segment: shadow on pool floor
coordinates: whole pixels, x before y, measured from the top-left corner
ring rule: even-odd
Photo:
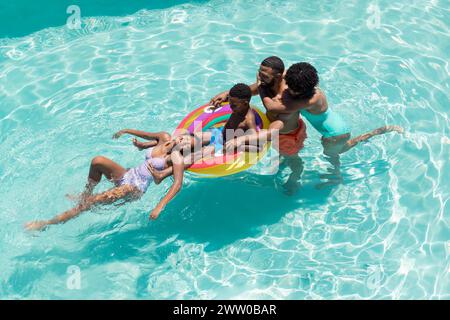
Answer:
[[[167,207],[158,220],[150,223],[146,226],[126,231],[118,230],[102,238],[89,243],[77,256],[90,257],[100,263],[114,255],[115,259],[124,260],[140,254],[140,250],[150,243],[160,244],[174,237],[186,243],[204,244],[207,252],[218,250],[237,241],[251,237],[258,237],[261,233],[261,228],[278,223],[287,214],[293,212],[300,214],[306,214],[310,211],[322,210],[339,186],[333,185],[323,189],[318,189],[318,172],[306,170],[303,174],[302,179],[303,186],[294,196],[285,195],[280,184],[279,176],[261,176],[247,173],[227,178],[209,180],[201,179],[185,187],[173,201]],[[361,179],[387,173],[389,167],[386,161],[379,160],[370,164],[360,165]],[[173,242],[169,245],[156,248],[152,258],[160,262],[164,261],[168,255],[178,250],[178,245]],[[104,226],[92,226],[79,235],[81,239],[103,231]],[[344,184],[354,183],[357,179],[345,173]],[[148,212],[143,210],[140,214],[147,216]]]
[[[311,210],[325,204],[334,189],[318,190],[312,185],[300,190],[295,196],[285,196],[277,186],[277,180],[272,176],[258,176],[244,173],[240,179],[221,179],[219,184],[217,179],[197,181],[183,190],[158,220],[142,227],[128,230],[114,230],[105,236],[96,238],[77,250],[66,250],[56,247],[45,251],[33,250],[16,258],[17,267],[15,271],[7,280],[5,291],[26,297],[32,293],[34,284],[44,277],[47,269],[64,278],[67,273],[67,266],[88,264],[89,266],[102,265],[119,261],[133,261],[133,258],[146,259],[148,266],[164,263],[171,253],[179,252],[180,244],[173,240],[162,246],[158,246],[170,239],[181,240],[185,243],[204,244],[206,252],[216,251],[239,240],[260,235],[262,227],[278,223],[285,215],[304,206]],[[82,239],[104,231],[104,225],[93,225],[76,237]],[[143,254],[143,250],[150,244],[156,245],[153,251]],[[43,268],[31,263],[33,261],[46,261]],[[304,179],[311,175],[317,175],[317,172],[305,172]],[[183,212],[176,211],[179,207],[184,207]],[[148,276],[144,271],[145,284]]]
[[[45,274],[48,269],[58,275],[65,276],[69,265],[91,266],[108,264],[112,262],[144,260],[149,267],[164,263],[170,255],[179,251],[182,244],[174,240],[181,240],[181,243],[204,244],[206,253],[215,251],[242,239],[259,236],[263,227],[278,223],[286,214],[295,211],[299,214],[308,214],[308,211],[321,210],[339,186],[333,186],[321,190],[317,189],[317,171],[305,171],[302,178],[303,186],[295,196],[287,196],[283,194],[278,177],[243,174],[237,177],[209,180],[199,180],[187,186],[167,208],[159,219],[144,226],[126,230],[115,228],[112,224],[94,224],[75,237],[81,240],[105,232],[105,228],[112,228],[105,236],[96,237],[76,250],[65,250],[57,246],[49,250],[34,250],[16,257],[17,266],[14,273],[6,280],[4,291],[25,296],[29,295],[33,289],[33,283],[38,282]],[[376,176],[382,174],[387,174],[390,165],[383,159],[370,163],[352,164],[353,168],[358,166],[361,175],[354,177],[346,174],[344,184],[353,183],[357,180]],[[145,287],[150,273],[144,270],[139,283]],[[132,214],[149,215],[143,208]],[[45,262],[45,267],[29,263],[33,261]],[[180,213],[179,208],[184,208]],[[149,246],[153,249],[147,250]]]
[[[91,263],[100,263],[104,260],[110,260],[112,253],[115,259],[124,260],[140,254],[139,252],[150,243],[160,244],[173,237],[186,243],[205,244],[205,251],[215,251],[242,239],[258,236],[261,232],[262,227],[278,223],[287,214],[295,211],[303,206],[311,210],[315,209],[326,203],[335,188],[329,188],[322,190],[318,190],[312,185],[300,190],[295,196],[286,196],[278,186],[276,179],[272,176],[262,176],[248,175],[238,179],[222,179],[218,184],[217,179],[198,181],[186,187],[168,207],[158,220],[143,227],[129,230],[119,230],[92,242],[74,255],[79,256],[90,257]],[[176,243],[156,248],[153,258],[163,262],[169,254],[177,250]],[[92,226],[77,237],[83,238],[98,233],[103,226]],[[309,175],[318,175],[315,171]],[[148,212],[141,211],[145,216]],[[179,208],[183,208],[180,213]]]

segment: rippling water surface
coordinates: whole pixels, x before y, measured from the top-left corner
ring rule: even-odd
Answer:
[[[80,31],[63,27],[49,28],[21,38],[0,39],[0,204],[0,298],[137,298],[142,299],[183,298],[265,298],[272,299],[363,298],[450,299],[450,207],[449,58],[449,1],[412,1],[407,5],[385,1],[273,1],[215,0],[204,3],[184,4],[161,10],[143,10],[128,16],[86,18]],[[343,184],[320,188],[331,167],[321,155],[319,135],[311,128],[305,149],[301,153],[305,166],[301,189],[293,196],[284,195],[283,185],[290,171],[283,170],[276,175],[246,173],[224,179],[202,180],[189,175],[183,189],[155,223],[147,220],[148,213],[169,186],[152,187],[142,199],[129,205],[104,207],[37,235],[24,232],[21,225],[30,220],[47,219],[73,205],[64,195],[82,191],[91,157],[102,154],[130,167],[140,162],[144,156],[132,148],[129,139],[111,140],[112,134],[123,127],[172,131],[187,112],[236,82],[253,82],[259,61],[275,53],[290,63],[309,60],[320,72],[322,89],[328,94],[330,105],[352,124],[354,135],[385,124],[399,124],[407,130],[403,136],[393,134],[377,137],[342,157]],[[81,289],[72,290],[66,285],[71,265],[81,269]],[[380,12],[379,26],[373,15],[378,7]],[[101,190],[110,187],[103,181]]]

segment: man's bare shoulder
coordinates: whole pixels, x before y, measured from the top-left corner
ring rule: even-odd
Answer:
[[[314,95],[308,102],[308,106],[321,106],[324,104],[326,104],[326,97],[322,90],[318,89],[317,89],[315,94]]]
[[[316,93],[312,98],[308,100],[308,105],[315,105],[321,102],[323,95],[320,93]]]

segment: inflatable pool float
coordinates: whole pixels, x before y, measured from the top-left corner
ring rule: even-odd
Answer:
[[[204,158],[193,164],[188,170],[189,171],[204,177],[221,177],[235,174],[247,170],[259,161],[267,152],[270,147],[270,143],[266,143],[262,151],[257,153],[237,152],[232,155],[215,154]],[[232,112],[229,103],[222,103],[221,107],[213,110],[209,104],[202,106],[193,111],[188,115],[184,119],[177,128],[177,130],[183,129],[187,130],[191,133],[209,130],[215,128],[222,128],[226,123]],[[270,123],[265,114],[256,107],[252,106],[251,107],[255,115],[257,130],[265,129],[269,128]]]

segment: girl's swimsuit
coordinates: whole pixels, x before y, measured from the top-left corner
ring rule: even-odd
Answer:
[[[301,110],[301,115],[308,120],[315,129],[321,133],[324,138],[334,137],[350,133],[350,129],[340,115],[328,108],[326,112],[319,114],[313,114],[306,110]]]
[[[139,166],[128,170],[120,180],[116,184],[117,186],[130,185],[135,187],[143,193],[145,193],[153,179],[153,177],[149,171],[147,167],[148,163],[152,164],[152,165],[156,170],[161,171],[165,168],[165,164],[166,162],[164,158],[153,158],[152,155],[153,148],[150,148],[146,153],[146,160]]]

